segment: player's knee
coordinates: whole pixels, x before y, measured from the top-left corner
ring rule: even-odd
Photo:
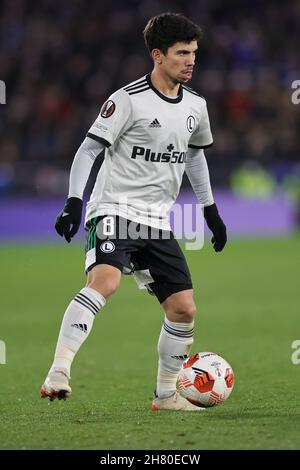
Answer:
[[[194,321],[196,314],[196,306],[193,302],[189,302],[187,303],[177,304],[173,312],[179,322],[187,323],[191,323]]]
[[[100,293],[106,299],[112,296],[117,290],[120,284],[120,280],[118,279],[108,279],[104,280],[102,279],[100,280],[94,279],[89,282],[88,282],[87,286],[94,289]]]
[[[104,265],[96,265],[88,274],[87,283],[87,287],[93,288],[97,291],[106,299],[110,297],[115,293],[118,288],[120,284],[121,276],[121,272],[116,268],[112,266],[108,265]]]

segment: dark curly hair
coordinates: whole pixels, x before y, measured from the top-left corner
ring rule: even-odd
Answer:
[[[199,41],[203,34],[201,28],[183,15],[178,13],[173,13],[167,12],[150,18],[143,32],[145,43],[150,53],[153,49],[157,48],[166,54],[168,49],[177,42],[184,42],[188,43],[194,40]]]

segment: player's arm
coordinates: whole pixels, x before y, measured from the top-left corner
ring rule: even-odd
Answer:
[[[199,148],[188,148],[186,166],[185,170],[194,191],[199,202],[204,208],[204,217],[209,228],[213,234],[212,242],[216,252],[222,251],[227,241],[226,227],[218,212],[213,196],[210,181],[209,170],[203,149]]]
[[[117,140],[132,124],[132,105],[129,96],[125,90],[121,89],[111,95],[103,105],[98,116],[90,128],[84,141],[76,154],[71,168],[68,199],[64,208],[57,218],[55,227],[58,233],[70,242],[72,237],[77,233],[81,222],[82,208],[82,199],[84,190],[93,165],[94,161],[101,151],[114,144]]]
[[[69,182],[69,191],[67,200],[63,209],[56,219],[55,229],[59,235],[64,236],[68,244],[77,232],[80,226],[82,216],[83,196],[84,191],[94,162],[97,157],[106,147],[103,143],[90,137],[86,137],[76,153],[71,168]]]

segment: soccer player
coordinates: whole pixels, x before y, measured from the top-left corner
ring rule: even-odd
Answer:
[[[152,410],[175,410],[198,411],[202,410],[180,396],[176,389],[177,376],[184,360],[188,357],[193,342],[194,320],[196,311],[190,273],[183,254],[170,228],[168,213],[178,194],[185,170],[199,202],[203,206],[205,220],[213,234],[212,243],[216,252],[223,250],[227,239],[225,226],[219,214],[212,195],[207,164],[203,149],[213,144],[205,98],[185,85],[192,77],[198,45],[202,33],[200,28],[181,14],[165,13],[150,19],[144,30],[144,38],[154,64],[152,72],[118,90],[104,103],[98,116],[76,154],[71,168],[68,198],[62,211],[57,218],[55,228],[69,243],[78,230],[81,221],[83,193],[94,161],[101,151],[105,149],[105,159],[99,172],[86,210],[85,227],[87,233],[86,262],[87,283],[70,303],[64,315],[52,364],[41,390],[42,397],[65,399],[72,393],[69,383],[71,364],[80,347],[90,333],[95,317],[119,287],[122,273],[130,273],[156,297],[162,306],[165,316],[158,342],[158,366],[157,381],[152,404]],[[137,232],[145,235],[137,238]]]

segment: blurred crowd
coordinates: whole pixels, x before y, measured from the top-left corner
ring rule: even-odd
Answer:
[[[300,140],[300,106],[292,103],[292,82],[300,79],[299,33],[300,29],[300,2],[296,0],[275,1],[200,0],[179,1],[149,0],[43,0],[3,0],[0,4],[0,78],[6,85],[6,104],[0,104],[0,193],[66,194],[69,170],[76,151],[103,103],[111,92],[150,71],[152,64],[143,42],[142,31],[149,17],[165,11],[184,13],[203,28],[204,36],[200,45],[195,74],[190,85],[207,99],[215,145],[206,152],[213,184],[222,187],[228,187],[233,172],[250,162],[269,172],[277,181],[299,170]]]

